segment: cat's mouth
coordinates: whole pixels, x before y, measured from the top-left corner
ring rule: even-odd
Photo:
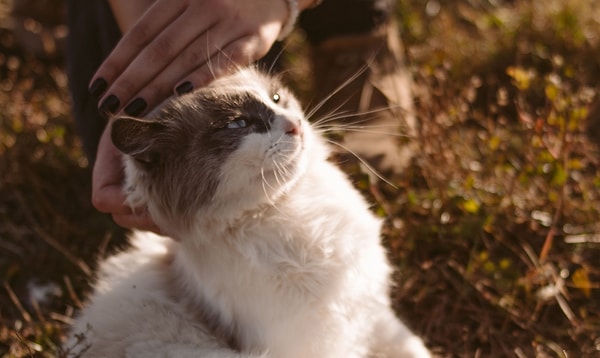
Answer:
[[[267,149],[266,158],[268,162],[272,162],[274,167],[290,164],[297,160],[304,148],[304,136],[299,133],[298,134],[290,135],[286,134],[276,141]]]
[[[282,132],[284,132],[279,138],[275,139],[266,151],[265,156],[265,160],[263,166],[263,171],[272,171],[276,176],[287,177],[295,171],[295,169],[301,161],[302,154],[305,148],[305,131],[301,122],[296,123],[298,124],[290,125]]]

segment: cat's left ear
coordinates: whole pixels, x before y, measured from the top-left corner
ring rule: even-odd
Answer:
[[[164,125],[156,121],[141,119],[130,117],[119,117],[113,121],[111,131],[111,139],[116,148],[123,153],[130,155],[137,160],[145,164],[153,164],[159,158],[160,150],[158,143],[158,139],[160,135],[165,129]]]

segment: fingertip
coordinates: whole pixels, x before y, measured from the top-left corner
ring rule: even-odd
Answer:
[[[103,196],[93,193],[91,198],[91,202],[93,207],[100,212],[104,213],[108,213],[109,211],[107,203]]]
[[[104,78],[100,77],[97,77],[91,84],[88,89],[89,93],[93,96],[97,98],[98,98],[105,92],[108,87],[108,83],[107,82]]]
[[[191,81],[186,81],[176,86],[174,90],[177,95],[182,95],[186,93],[193,91],[194,87]]]
[[[142,214],[112,214],[112,218],[115,223],[120,226],[124,228],[131,229],[136,229],[150,231],[154,232],[158,234],[162,234],[162,230],[156,225],[148,215]]]
[[[132,228],[131,223],[130,225],[130,220],[127,219],[127,216],[123,215],[115,214],[113,214],[111,215],[114,222],[114,223],[123,228]]]
[[[126,203],[126,198],[122,191],[120,186],[112,185],[96,189],[92,189],[92,196],[91,201],[93,206],[99,211],[105,213],[112,213],[120,215],[127,215],[132,213],[132,209]]]
[[[133,117],[141,115],[146,109],[148,105],[146,101],[143,98],[139,97],[132,101],[124,108],[124,112],[128,115]]]
[[[120,106],[120,101],[115,95],[111,94],[105,98],[99,106],[99,111],[103,114],[114,114]]]

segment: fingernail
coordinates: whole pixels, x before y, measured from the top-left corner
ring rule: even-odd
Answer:
[[[107,81],[102,78],[97,78],[92,84],[89,88],[89,93],[95,97],[99,97],[107,88]]]
[[[103,113],[115,113],[120,104],[120,102],[118,98],[114,95],[109,95],[102,103],[99,108],[100,112]]]
[[[129,115],[132,116],[136,116],[140,114],[146,109],[147,105],[146,101],[144,99],[140,98],[136,98],[125,107],[124,112]]]
[[[175,92],[179,95],[181,95],[192,91],[193,90],[193,86],[191,82],[187,81],[185,82],[184,82],[175,88]]]

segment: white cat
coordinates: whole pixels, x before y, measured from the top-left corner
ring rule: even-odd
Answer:
[[[289,358],[430,357],[425,345],[397,319],[390,307],[389,290],[391,269],[380,241],[380,220],[369,211],[368,205],[341,171],[327,160],[328,152],[324,142],[306,120],[296,99],[278,80],[251,69],[245,69],[192,93],[170,100],[146,119],[117,118],[112,125],[112,141],[125,155],[126,187],[130,204],[135,207],[146,206],[154,220],[173,240],[145,232],[135,232],[132,239],[134,247],[102,262],[94,293],[76,321],[69,345],[86,357],[268,357]]]

